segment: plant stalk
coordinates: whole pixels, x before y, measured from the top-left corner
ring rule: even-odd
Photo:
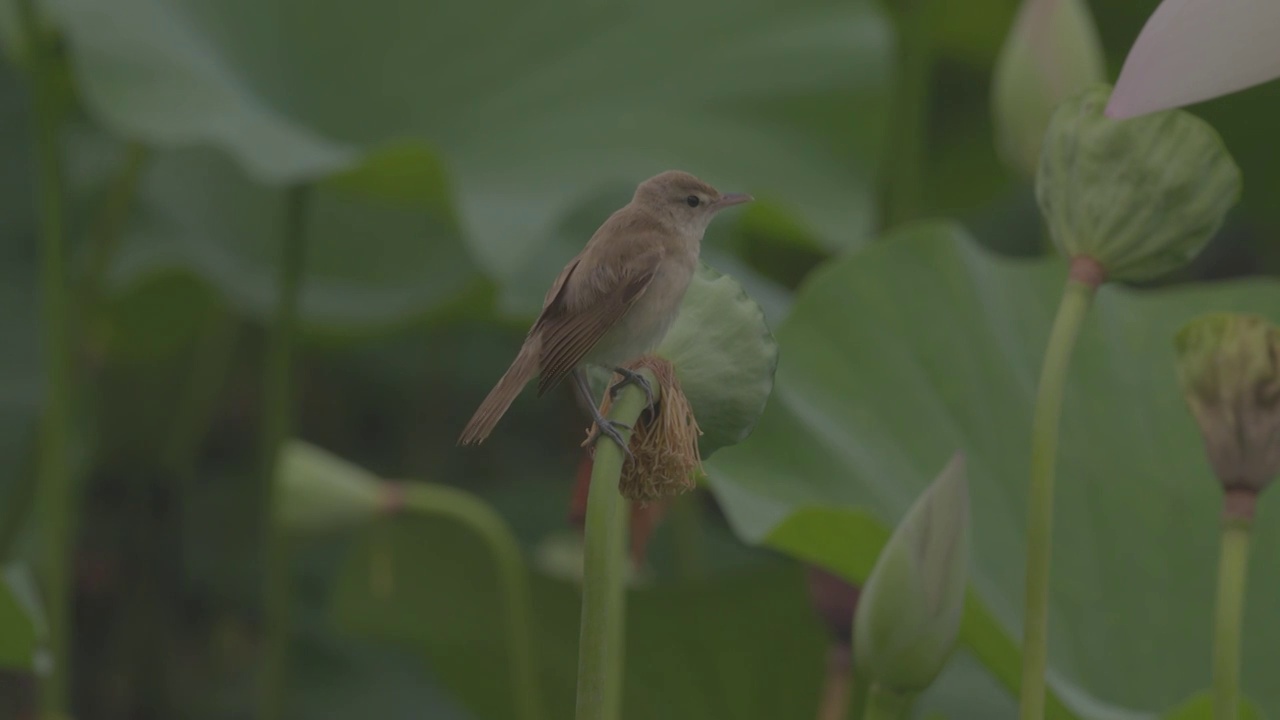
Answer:
[[[621,710],[625,630],[625,587],[628,563],[627,545],[629,506],[620,496],[619,485],[624,458],[623,449],[603,434],[596,444],[584,528],[585,549],[576,710],[576,720],[619,720]],[[637,385],[626,385],[610,409],[607,418],[633,427],[646,405],[646,396]],[[656,394],[660,386],[652,372],[647,369],[640,371]],[[629,443],[631,430],[621,430],[622,437]]]
[[[1052,540],[1053,488],[1061,411],[1066,379],[1076,341],[1103,275],[1101,266],[1090,258],[1078,257],[1072,260],[1071,269],[1051,332],[1043,363],[1032,426],[1031,467],[1029,499],[1023,658],[1020,709],[1020,720],[1041,720],[1044,716],[1046,686],[1049,584]]]
[[[862,720],[896,720],[907,717],[911,704],[912,699],[887,690],[872,682],[868,689],[866,702],[862,716]]]
[[[528,574],[517,540],[504,520],[489,506],[469,493],[443,485],[415,483],[401,483],[396,486],[405,510],[420,516],[442,516],[452,518],[475,532],[489,548],[497,567],[505,604],[510,665],[509,670],[518,720],[540,720],[545,717],[534,652],[534,638],[532,600]]]
[[[42,565],[52,667],[41,678],[40,694],[42,715],[47,718],[63,718],[69,714],[71,567],[75,530],[75,498],[69,460],[69,440],[72,411],[72,359],[70,339],[70,295],[63,210],[64,194],[57,123],[56,82],[51,69],[53,42],[40,31],[34,0],[17,0],[20,25],[26,41],[33,86],[33,118],[37,159],[36,173],[41,233],[41,318],[45,369],[45,396],[39,431],[36,495],[41,512]]]
[[[309,194],[308,186],[298,184],[287,191],[278,280],[279,285],[275,319],[269,337],[263,372],[262,445],[262,493],[261,500],[263,544],[264,620],[263,654],[259,680],[259,717],[263,720],[280,720],[284,710],[290,588],[287,559],[287,539],[278,522],[276,479],[278,455],[290,432],[292,408],[291,368],[293,347],[298,324],[300,292],[306,249],[305,223]]]
[[[1000,621],[986,608],[983,601],[971,587],[967,592],[965,614],[960,627],[960,643],[992,674],[993,678],[1009,692],[1016,695],[1020,692],[1022,651]],[[1067,706],[1060,695],[1052,686],[1046,686],[1046,702],[1045,717],[1051,720],[1077,720],[1076,716]]]
[[[89,249],[89,255],[82,283],[81,304],[84,310],[85,324],[84,334],[90,334],[97,314],[95,309],[100,299],[104,282],[133,205],[148,153],[147,147],[134,140],[127,147],[123,164],[107,191],[94,226]]]
[[[897,74],[893,88],[891,122],[888,127],[888,152],[880,159],[884,169],[883,186],[882,228],[891,228],[918,217],[922,210],[925,145],[927,138],[928,103],[933,62],[930,17],[933,0],[900,0],[890,4],[897,32]]]
[[[841,720],[848,717],[851,704],[852,684],[852,652],[850,647],[840,643],[831,643],[828,648],[824,684],[816,720]]]
[[[83,279],[79,301],[80,325],[73,329],[68,318],[68,338],[74,337],[82,350],[91,355],[93,348],[93,325],[96,315],[95,310],[100,291],[101,283],[132,201],[146,151],[139,143],[131,143],[124,166],[113,182],[93,229],[94,237],[90,251],[89,270]],[[16,474],[10,491],[0,512],[0,562],[7,561],[12,545],[28,516],[30,505],[36,494],[37,473],[21,469]],[[74,364],[69,371],[74,380],[76,369]]]
[[[1232,513],[1232,498],[1229,490],[1227,500],[1227,510],[1222,529],[1218,582],[1214,616],[1212,662],[1213,720],[1236,720],[1239,716],[1239,700],[1242,630],[1254,496],[1249,493],[1247,514]]]

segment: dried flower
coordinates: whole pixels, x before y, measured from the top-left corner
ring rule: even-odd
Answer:
[[[657,406],[642,414],[635,426],[630,441],[631,456],[624,460],[620,482],[620,492],[625,499],[646,502],[674,496],[693,489],[702,470],[698,439],[701,434],[689,402],[682,389],[673,364],[668,360],[655,355],[647,355],[631,363],[627,369],[637,372],[644,368],[651,369],[660,387],[654,389]],[[606,393],[601,412],[606,415],[613,399]],[[593,425],[583,446],[592,442],[599,430]]]
[[[1183,327],[1175,338],[1179,378],[1185,398],[1199,426],[1213,470],[1226,490],[1246,490],[1254,494],[1268,486],[1280,471],[1280,330],[1257,315],[1216,313],[1199,316]]]

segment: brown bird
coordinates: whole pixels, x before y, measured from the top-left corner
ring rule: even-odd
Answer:
[[[482,443],[533,375],[540,374],[537,390],[539,398],[571,373],[577,388],[600,430],[627,449],[616,427],[602,417],[592,396],[583,366],[594,365],[613,370],[624,378],[613,390],[629,383],[641,384],[652,403],[652,392],[642,377],[619,366],[652,351],[661,342],[674,321],[697,266],[701,241],[708,224],[721,209],[753,200],[749,194],[723,193],[684,171],[666,171],[639,184],[630,203],[613,213],[561,272],[546,295],[542,311],[530,329],[516,358],[476,411],[459,438],[459,445]]]

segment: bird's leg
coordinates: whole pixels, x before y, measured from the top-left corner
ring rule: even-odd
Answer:
[[[609,391],[611,399],[615,400],[620,390],[628,385],[637,385],[644,391],[647,403],[646,408],[652,408],[655,404],[655,399],[653,391],[648,381],[643,375],[622,367],[613,368],[614,372],[622,376],[622,380],[612,386]]]
[[[619,421],[609,420],[602,415],[592,397],[588,380],[584,371],[580,367],[572,372],[577,390],[587,406],[598,429],[617,443],[627,456],[634,459],[628,445],[619,432],[619,428],[629,430],[631,427]]]

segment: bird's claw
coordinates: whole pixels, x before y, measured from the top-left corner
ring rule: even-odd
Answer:
[[[618,444],[628,458],[634,459],[628,443],[624,440],[619,430],[625,430],[630,431],[632,427],[619,421],[611,420],[607,420],[603,426],[598,426],[603,434],[607,435],[611,439]]]
[[[585,447],[598,441],[601,435],[607,436],[620,447],[628,458],[634,460],[634,456],[630,450],[629,445],[621,436],[620,430],[632,430],[632,427],[620,421],[598,418],[587,438],[581,445]]]
[[[652,387],[648,381],[643,375],[627,369],[619,367],[614,369],[615,373],[622,376],[622,380],[612,386],[609,391],[611,400],[616,400],[617,396],[621,389],[629,385],[637,385],[642,389],[646,397],[646,408],[652,408],[655,404],[655,398]]]

